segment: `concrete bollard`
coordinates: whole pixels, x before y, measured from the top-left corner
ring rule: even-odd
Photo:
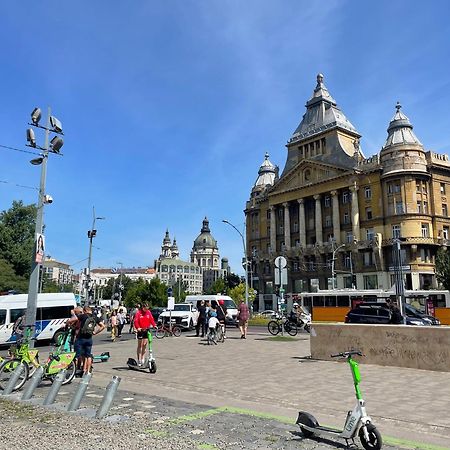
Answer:
[[[43,405],[49,405],[53,404],[58,393],[66,376],[66,369],[63,369],[57,374],[49,391],[43,403]]]
[[[14,389],[20,378],[24,370],[24,366],[21,362],[14,370],[9,380],[7,385],[3,391],[2,395],[7,396],[5,395],[9,395],[16,389]]]
[[[101,404],[97,411],[96,416],[97,419],[101,419],[105,417],[109,410],[113,401],[115,395],[117,391],[121,378],[117,376],[113,376],[111,381],[108,385],[104,396]]]
[[[32,377],[30,382],[27,386],[23,394],[21,399],[24,400],[28,400],[32,397],[35,390],[40,383],[42,379],[44,371],[43,367],[39,366],[36,370]]]
[[[73,397],[68,407],[68,411],[76,411],[79,407],[83,397],[86,391],[92,376],[92,373],[87,373],[83,375],[83,376]]]

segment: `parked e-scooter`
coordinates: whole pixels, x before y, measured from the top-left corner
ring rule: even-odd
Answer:
[[[153,339],[152,334],[150,330],[148,330],[147,338],[148,340],[148,359],[147,357],[143,366],[139,366],[137,362],[134,358],[128,358],[127,364],[129,369],[140,371],[147,371],[150,373],[156,373],[157,368],[156,364],[156,360],[153,355],[152,344]]]
[[[358,434],[362,445],[367,450],[379,450],[382,446],[382,438],[376,427],[372,424],[371,419],[366,413],[365,404],[359,386],[361,377],[357,362],[351,358],[355,355],[363,356],[360,351],[350,351],[332,355],[333,358],[346,358],[351,370],[353,378],[357,402],[353,410],[348,412],[343,430],[336,430],[319,425],[315,417],[306,412],[300,411],[296,422],[299,426],[305,437],[310,437],[314,435],[342,438],[346,440],[347,446],[350,440],[354,443],[354,439]]]

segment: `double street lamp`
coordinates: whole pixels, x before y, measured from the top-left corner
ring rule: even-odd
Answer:
[[[31,124],[32,128],[27,129],[27,146],[42,151],[39,156],[30,161],[33,165],[41,165],[40,185],[38,197],[36,223],[35,224],[35,239],[32,256],[32,268],[29,285],[26,315],[26,324],[34,327],[36,319],[38,288],[39,290],[39,278],[45,250],[45,242],[43,233],[44,205],[49,204],[53,202],[53,198],[49,195],[45,193],[46,187],[47,162],[49,153],[60,155],[60,150],[64,144],[63,139],[59,136],[63,135],[62,124],[56,117],[52,116],[50,108],[48,108],[47,122],[46,126],[40,125],[40,121],[42,117],[42,113],[40,108],[35,108],[31,114]],[[35,134],[33,128],[38,128],[45,130],[45,138],[44,147],[37,145]],[[50,133],[56,134],[50,141]],[[35,341],[30,341],[32,347]]]
[[[88,302],[91,285],[91,272],[92,250],[93,238],[97,235],[97,231],[95,227],[96,220],[105,220],[105,217],[97,217],[95,213],[95,207],[93,207],[93,221],[91,229],[87,233],[89,240],[89,247],[88,266],[88,270],[86,275],[85,292],[85,302]]]
[[[222,220],[222,222],[228,224],[238,232],[242,239],[243,249],[244,254],[245,274],[245,302],[247,306],[248,308],[249,306],[249,301],[248,280],[248,264],[249,262],[247,256],[246,248],[245,239],[243,235],[232,223],[227,220]]]

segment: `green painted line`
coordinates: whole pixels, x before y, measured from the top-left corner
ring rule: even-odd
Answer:
[[[216,445],[206,443],[202,443],[197,446],[197,449],[202,450],[219,450],[219,447],[215,446]]]
[[[165,431],[155,430],[147,429],[146,432],[147,433],[153,436],[158,437],[165,437],[169,436],[169,433]]]
[[[184,415],[173,419],[169,419],[167,422],[171,424],[177,424],[195,420],[201,419],[212,415],[221,413],[223,411],[219,408],[214,408],[216,409],[212,409],[189,415]]]

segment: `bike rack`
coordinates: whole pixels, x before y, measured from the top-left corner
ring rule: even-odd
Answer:
[[[63,369],[57,374],[49,391],[43,403],[43,405],[47,406],[53,404],[60,389],[65,378],[66,374],[66,369]]]
[[[113,376],[111,381],[108,385],[100,406],[97,411],[96,416],[97,419],[101,419],[105,417],[109,410],[111,406],[121,380],[121,378],[117,376]]]
[[[30,400],[32,397],[35,390],[40,383],[42,379],[44,372],[43,366],[39,366],[36,370],[31,380],[29,385],[26,388],[21,398],[21,400]]]
[[[13,392],[14,388],[20,377],[24,369],[24,367],[23,363],[20,363],[14,370],[10,378],[6,387],[3,391],[2,395],[4,396],[9,395]]]
[[[67,410],[72,412],[77,410],[79,407],[81,403],[83,397],[88,387],[90,381],[92,377],[92,373],[88,373],[84,374],[74,395],[69,405],[68,406]]]

